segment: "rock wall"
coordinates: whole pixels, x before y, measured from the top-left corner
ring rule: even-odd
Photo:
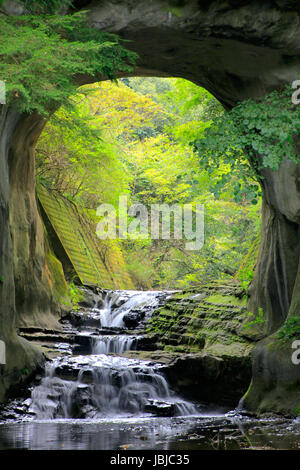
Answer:
[[[243,329],[243,325],[248,319],[245,296],[239,285],[222,285],[222,283],[213,283],[202,287],[185,290],[173,295],[162,307],[154,312],[146,332],[151,335],[157,335],[157,342],[167,350],[174,351],[194,352],[203,351],[213,354],[219,354],[223,355],[235,353],[243,356],[248,355],[251,350],[252,341],[247,339],[247,331]]]
[[[150,353],[143,352],[138,356],[166,363],[165,373],[173,387],[180,392],[191,398],[201,401],[234,407],[238,405],[240,399],[248,389],[251,378],[251,355],[255,342],[249,335],[249,330],[245,325],[249,319],[246,309],[244,293],[240,287],[234,284],[226,285],[217,283],[172,294],[163,305],[153,313],[147,328],[147,342],[152,341],[154,351]],[[125,353],[131,357],[137,355],[136,351]]]
[[[46,230],[39,213],[35,189],[35,145],[45,123],[38,115],[25,116],[19,114],[5,106],[0,106],[0,134],[1,138],[0,153],[0,212],[1,216],[0,223],[1,246],[0,257],[0,339],[6,343],[6,365],[0,365],[0,402],[11,387],[27,379],[36,367],[45,359],[39,350],[18,335],[18,328],[62,329],[58,321],[63,313],[70,310],[72,306],[61,262],[55,256]]]
[[[26,379],[43,359],[40,351],[23,339],[17,336],[17,323],[23,313],[25,318],[31,308],[30,314],[34,315],[38,310],[37,306],[41,300],[43,292],[43,285],[38,274],[40,256],[43,251],[43,246],[39,246],[39,254],[35,243],[29,241],[37,240],[34,231],[29,228],[35,223],[40,223],[37,214],[34,210],[34,194],[30,188],[34,187],[33,174],[28,167],[28,154],[22,152],[22,137],[31,140],[28,126],[30,119],[25,120],[17,113],[1,105],[0,116],[0,255],[0,273],[1,277],[0,288],[0,337],[6,344],[6,365],[0,365],[0,402],[4,399],[7,392],[14,385]],[[18,292],[24,292],[22,308],[17,310],[15,306],[20,307]],[[25,159],[18,163],[18,151],[16,147],[18,143],[21,147],[21,155]],[[29,302],[28,300],[32,294],[34,287],[38,288],[37,295]],[[19,202],[13,197],[14,191],[18,192],[18,188],[21,195]],[[18,223],[11,228],[11,222],[15,220],[17,211],[19,214]],[[23,250],[25,261],[18,258]],[[49,304],[46,311],[50,314]],[[28,265],[24,264],[27,259]],[[30,214],[36,216],[31,218]]]
[[[41,207],[42,217],[49,233],[51,232],[52,244],[53,250],[58,258],[62,261],[65,273],[70,270],[69,279],[76,276],[78,281],[85,285],[98,287],[106,289],[133,289],[134,287],[132,280],[127,272],[124,258],[117,240],[106,242],[97,238],[96,233],[96,224],[87,214],[83,208],[57,193],[55,194],[41,184],[37,186],[37,194]]]

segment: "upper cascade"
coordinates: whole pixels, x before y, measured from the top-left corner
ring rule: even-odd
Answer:
[[[159,305],[162,299],[166,297],[167,293],[159,291],[147,291],[143,292],[139,291],[107,291],[104,301],[104,304],[102,308],[94,308],[93,310],[100,318],[101,327],[128,328],[137,327],[140,323],[148,320],[153,312]]]

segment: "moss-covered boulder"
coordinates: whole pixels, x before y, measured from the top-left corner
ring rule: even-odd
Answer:
[[[246,299],[242,290],[238,284],[226,285],[215,283],[196,289],[186,290],[173,294],[161,308],[155,311],[149,322],[147,333],[155,338],[156,342],[165,350],[188,352],[197,352],[204,350],[214,354],[229,354],[233,351],[248,355],[253,345],[253,341],[245,337],[242,327],[248,316],[246,309]]]
[[[149,353],[147,357],[166,363],[166,373],[173,387],[184,394],[201,401],[213,402],[230,406],[236,406],[239,400],[248,388],[251,378],[251,355],[255,342],[252,338],[245,337],[244,326],[248,318],[246,307],[247,299],[239,284],[222,285],[221,283],[213,283],[208,285],[175,293],[169,297],[163,306],[155,311],[148,324],[147,335],[152,338],[156,345],[156,351]]]

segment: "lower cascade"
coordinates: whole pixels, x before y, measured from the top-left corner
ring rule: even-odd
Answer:
[[[126,358],[101,355],[80,356],[68,359],[58,359],[47,367],[46,375],[41,384],[32,391],[32,403],[30,411],[34,413],[38,419],[65,418],[99,418],[111,415],[132,415],[144,413],[150,413],[161,416],[174,416],[190,414],[198,414],[195,406],[180,399],[171,392],[165,379],[159,370],[161,366],[153,366],[152,363]]]
[[[111,353],[120,354],[128,350],[133,350],[137,349],[138,341],[142,336],[115,335],[114,335],[104,335],[99,339],[95,339],[93,344],[92,349],[93,354],[107,354]]]
[[[163,365],[141,360],[119,356],[126,351],[137,349],[141,334],[124,334],[124,330],[120,333],[106,334],[105,328],[120,327],[125,325],[124,316],[134,318],[138,317],[140,321],[144,321],[158,305],[162,293],[150,293],[121,292],[107,295],[102,309],[94,309],[89,314],[99,318],[99,335],[91,337],[91,354],[62,356],[48,363],[45,370],[45,376],[39,385],[33,388],[29,411],[36,419],[79,418],[97,419],[112,416],[167,416],[198,415],[196,405],[185,401],[174,394],[163,375]]]

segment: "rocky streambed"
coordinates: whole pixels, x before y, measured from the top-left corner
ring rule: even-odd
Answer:
[[[60,331],[25,328],[20,330],[20,335],[37,345],[49,360],[61,356],[99,354],[115,354],[131,359],[150,361],[161,366],[162,372],[176,392],[202,403],[214,403],[231,408],[237,406],[239,400],[247,390],[251,379],[251,352],[255,343],[249,336],[248,330],[243,328],[247,315],[242,290],[236,286],[209,285],[202,288],[200,293],[192,290],[176,292],[98,291],[84,288],[85,299],[81,302],[80,310],[71,313],[61,321],[62,327]]]
[[[20,330],[20,335],[35,344],[47,358],[46,366],[29,386],[22,391],[23,396],[12,400],[2,408],[0,416],[0,448],[22,447],[29,448],[60,448],[63,435],[64,448],[115,449],[125,444],[135,448],[236,448],[278,445],[277,430],[289,429],[285,420],[270,418],[260,421],[243,412],[239,401],[248,388],[251,377],[251,353],[254,343],[244,326],[246,314],[242,293],[237,286],[209,285],[198,291],[175,292],[100,291],[84,288],[84,298],[79,309],[61,320],[61,329],[51,330],[24,328]],[[273,437],[262,442],[260,431],[263,426]],[[299,422],[291,419],[287,424],[296,431]],[[287,438],[290,448],[297,444]]]

